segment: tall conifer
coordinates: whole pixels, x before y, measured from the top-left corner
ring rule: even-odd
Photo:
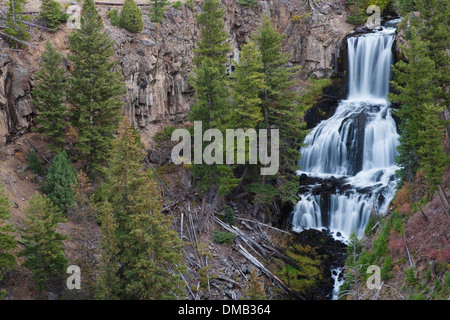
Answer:
[[[78,131],[78,142],[77,147],[84,162],[86,172],[88,173],[107,159],[114,132],[118,126],[120,112],[123,105],[121,98],[124,92],[124,82],[117,63],[113,58],[114,54],[114,43],[103,29],[102,18],[98,13],[92,0],[84,0],[81,19],[81,28],[70,34],[69,39],[69,48],[72,53],[68,56],[74,65],[72,72],[72,76],[69,80],[68,101],[71,105],[70,116],[71,123]]]
[[[170,229],[170,219],[161,212],[162,203],[160,191],[155,181],[143,167],[144,156],[142,143],[138,134],[125,118],[120,129],[119,138],[113,142],[113,151],[106,174],[105,191],[105,202],[102,220],[106,224],[104,228],[105,235],[103,243],[103,248],[107,249],[104,264],[112,264],[116,259],[120,267],[115,266],[110,270],[104,268],[105,273],[102,277],[100,292],[100,297],[107,298],[132,299],[169,299],[182,298],[184,294],[180,273],[184,271],[183,252],[176,232]]]
[[[50,138],[49,148],[55,151],[60,151],[64,144],[65,117],[67,109],[64,103],[65,98],[66,82],[65,70],[61,67],[62,57],[51,44],[48,40],[45,47],[45,52],[41,55],[42,61],[42,67],[36,76],[37,86],[32,92],[34,106],[38,112],[36,118],[36,131],[40,132],[45,136]]]
[[[17,243],[13,234],[14,229],[12,225],[7,221],[10,217],[10,202],[7,196],[6,197],[4,186],[0,184],[0,283],[3,278],[3,273],[12,269],[16,261],[16,260],[12,253],[15,248],[17,247]],[[0,300],[4,295],[6,290],[0,290]]]

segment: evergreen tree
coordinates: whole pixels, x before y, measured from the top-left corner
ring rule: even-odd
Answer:
[[[65,20],[64,15],[62,11],[62,6],[60,3],[53,0],[43,0],[41,4],[41,11],[39,17],[44,20],[46,26],[51,29],[56,29],[59,25],[59,24]]]
[[[362,248],[362,241],[357,236],[356,232],[352,232],[349,237],[347,248],[346,272],[345,275],[345,284],[344,288],[348,288],[349,291],[339,292],[345,294],[350,294],[354,296],[356,300],[359,300],[359,289],[360,281],[359,276],[360,270],[362,266],[359,262],[360,257]]]
[[[419,165],[423,170],[424,176],[431,191],[441,184],[445,168],[450,163],[450,159],[446,154],[443,142],[445,138],[445,129],[443,121],[439,118],[439,114],[445,109],[431,104],[422,104],[421,109],[422,121],[425,125],[420,128],[417,133],[417,149],[416,153],[419,159]]]
[[[12,255],[12,251],[16,249],[17,243],[13,234],[14,230],[13,225],[7,222],[10,217],[10,203],[8,197],[6,196],[4,186],[0,184],[0,283],[3,278],[3,273],[12,269],[16,261],[15,257]],[[5,290],[0,290],[0,300],[5,294]]]
[[[37,84],[35,88],[32,92],[34,106],[38,112],[36,119],[36,131],[40,132],[45,136],[50,138],[50,149],[56,151],[60,151],[64,144],[64,136],[66,108],[64,104],[64,100],[66,85],[66,81],[65,70],[61,67],[62,57],[51,44],[48,40],[45,47],[45,52],[41,55],[42,61],[42,66],[36,77]]]
[[[265,83],[265,87],[261,94],[264,122],[260,124],[260,128],[267,128],[269,137],[271,129],[278,129],[280,139],[279,143],[280,169],[277,175],[268,177],[263,176],[261,184],[252,184],[253,191],[258,194],[257,203],[270,203],[276,198],[295,203],[298,199],[289,191],[295,189],[298,182],[298,177],[295,173],[297,169],[296,164],[292,159],[298,159],[300,146],[306,134],[305,125],[303,118],[305,106],[299,103],[300,98],[293,89],[295,82],[293,78],[298,72],[298,68],[294,67],[288,68],[289,54],[281,52],[281,46],[284,36],[275,30],[267,16],[263,16],[261,27],[254,36],[254,40],[257,44],[261,55]]]
[[[27,41],[30,37],[30,35],[25,24],[21,21],[27,20],[27,16],[23,15],[24,10],[23,6],[26,2],[26,0],[9,0],[8,5],[8,9],[6,17],[4,33],[22,41]],[[22,48],[23,44],[19,42],[12,39],[8,39],[10,46],[17,48]]]
[[[40,292],[48,287],[50,282],[55,283],[63,277],[68,261],[64,255],[64,250],[62,242],[65,238],[62,234],[58,233],[56,229],[59,223],[65,222],[65,220],[56,206],[54,206],[50,199],[36,192],[29,200],[29,207],[25,209],[25,214],[26,218],[22,221],[26,228],[21,229],[21,235],[25,248],[18,254],[21,256],[26,256],[26,261],[22,264],[33,272],[33,279],[35,280],[37,288]]]
[[[231,50],[226,42],[227,34],[223,29],[224,25],[223,18],[224,11],[218,0],[205,0],[200,14],[196,15],[200,28],[201,38],[195,50],[194,63],[196,67],[190,81],[196,92],[194,105],[189,115],[190,121],[201,121],[203,133],[210,128],[224,129],[229,127],[226,121],[231,106],[228,98],[230,94],[229,85],[225,64],[227,60],[227,53]],[[234,178],[233,167],[219,164],[193,164],[193,174],[197,181],[197,191],[204,196],[202,203],[205,204],[208,193],[215,195],[207,213],[208,217],[214,209],[220,197],[229,193],[237,184],[238,180]],[[199,228],[200,231],[208,219],[206,218]],[[202,205],[202,211],[206,208]]]
[[[389,93],[389,100],[401,103],[401,107],[396,113],[402,120],[400,127],[401,132],[400,145],[397,150],[399,154],[396,160],[401,168],[398,174],[402,183],[406,181],[410,182],[419,168],[420,158],[418,152],[422,142],[418,135],[421,130],[428,130],[430,124],[424,121],[424,110],[423,106],[427,104],[434,104],[435,97],[439,94],[439,90],[433,82],[436,75],[435,63],[430,59],[428,55],[426,42],[420,40],[416,29],[413,25],[411,28],[411,38],[408,42],[408,46],[401,46],[402,51],[408,61],[398,61],[394,67],[394,78],[391,82],[395,93]]]
[[[227,74],[225,64],[230,47],[226,42],[227,34],[224,30],[224,25],[223,18],[224,10],[220,6],[220,1],[216,0],[206,0],[203,4],[202,12],[196,16],[200,29],[201,38],[197,45],[195,51],[194,63],[196,67],[193,71],[193,75],[190,79],[190,83],[194,88],[196,92],[196,98],[195,103],[190,113],[190,118],[194,121],[202,121],[202,127],[204,131],[213,127],[222,128],[222,122],[228,113],[230,106],[228,99],[227,99],[230,94]]]
[[[250,274],[248,281],[248,286],[243,292],[246,297],[250,300],[267,300],[267,295],[265,292],[264,288],[264,284],[260,281],[255,268],[254,268]]]
[[[143,25],[142,13],[140,9],[137,5],[134,0],[125,0],[120,16],[119,25],[120,27],[125,29],[128,31],[135,33],[142,31]]]
[[[169,4],[169,0],[149,0],[150,4],[150,16],[152,21],[158,23],[162,22],[163,18],[163,16]]]
[[[80,267],[82,271],[81,276],[82,287],[77,292],[78,296],[86,299],[93,298],[93,290],[96,279],[98,262],[96,256],[100,252],[96,243],[98,235],[96,215],[98,210],[93,198],[93,187],[86,174],[81,169],[77,175],[77,181],[72,186],[74,203],[70,209],[70,214],[69,219],[78,223],[82,227],[70,236],[71,240],[76,243],[73,251],[75,254],[71,262]]]
[[[252,128],[257,128],[260,123],[264,121],[261,106],[262,101],[261,94],[265,88],[265,80],[263,70],[263,65],[260,51],[254,42],[250,40],[242,49],[240,53],[240,60],[233,75],[234,81],[232,86],[233,90],[233,100],[235,105],[230,112],[231,121],[227,122],[230,128],[241,128],[245,129]]]
[[[43,175],[45,172],[40,162],[34,149],[31,149],[29,153],[28,160],[28,166],[30,170],[34,173],[41,175]]]
[[[48,172],[45,188],[45,191],[53,203],[64,213],[66,212],[67,208],[73,204],[73,196],[72,185],[77,181],[77,174],[69,160],[65,151],[57,155],[52,162]]]
[[[103,29],[102,18],[98,13],[92,0],[84,0],[81,19],[81,28],[70,34],[69,39],[69,48],[72,53],[68,58],[74,63],[74,67],[67,92],[68,100],[71,105],[70,118],[71,123],[78,131],[78,142],[77,147],[85,164],[85,171],[89,173],[107,159],[114,132],[118,126],[120,111],[123,105],[120,98],[124,92],[123,78],[118,67],[117,62],[113,60],[114,50],[114,43]]]
[[[224,23],[223,19],[224,15],[224,10],[219,0],[205,0],[203,3],[202,12],[196,15],[196,18],[199,24],[201,37],[200,41],[197,43],[197,47],[194,51],[195,53],[194,62],[198,67],[200,63],[205,58],[209,58],[221,64],[225,64],[227,60],[227,55],[230,50],[229,44],[225,42],[228,37],[228,35],[224,29]]]
[[[103,243],[103,248],[114,245],[114,250],[108,249],[107,254],[115,254],[120,266],[106,271],[101,280],[99,296],[105,298],[134,299],[171,299],[183,297],[184,292],[180,274],[184,269],[182,248],[177,235],[170,227],[170,218],[161,213],[162,202],[160,191],[154,179],[150,177],[149,173],[143,170],[143,162],[144,156],[143,145],[137,132],[125,118],[121,126],[118,139],[113,142],[112,156],[106,174],[106,180],[104,188],[106,201],[103,207],[102,221],[107,224],[104,228],[106,233]],[[114,263],[115,257],[107,255],[104,259],[104,263],[109,264]],[[107,284],[112,281],[116,282],[110,288]]]
[[[450,55],[448,51],[450,44],[450,2],[437,0],[415,0],[414,5],[419,12],[419,16],[412,19],[412,23],[417,29],[418,34],[420,38],[426,45],[429,58],[434,62],[436,70],[433,82],[440,90],[437,94],[436,99],[440,99],[447,107],[450,105],[449,96],[446,90],[450,79],[450,70],[448,66],[450,63]]]

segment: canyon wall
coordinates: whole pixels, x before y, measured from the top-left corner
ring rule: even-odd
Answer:
[[[183,123],[192,104],[194,92],[188,81],[192,69],[191,64],[194,54],[193,49],[200,36],[195,16],[201,9],[201,2],[194,1],[194,9],[183,6],[179,9],[169,8],[161,24],[151,23],[146,7],[142,7],[144,14],[144,30],[136,35],[111,26],[105,14],[112,7],[97,5],[99,12],[103,15],[107,32],[115,42],[116,57],[122,69],[127,89],[124,99],[124,112],[140,132],[147,147],[151,147],[152,136],[165,125]],[[257,8],[244,8],[237,4],[235,0],[222,0],[225,10],[225,27],[230,36],[228,40],[232,49],[229,58],[229,70],[233,69],[233,61],[239,58],[239,50],[257,28],[263,14],[268,15],[275,25],[278,31],[286,35],[282,50],[291,53],[291,65],[302,65],[302,78],[313,77],[319,78],[336,76],[340,45],[345,36],[353,30],[352,26],[345,23],[346,15],[343,0],[324,0],[315,2],[311,0],[283,0],[259,1]],[[33,30],[31,42],[38,48],[25,48],[22,52],[0,51],[0,148],[19,134],[26,132],[31,128],[34,113],[31,94],[33,86],[33,76],[39,68],[40,57],[46,40],[50,40],[55,47],[64,55],[68,53],[67,35],[72,31],[62,24],[61,30],[55,33],[41,33]],[[8,46],[2,42],[2,47]]]

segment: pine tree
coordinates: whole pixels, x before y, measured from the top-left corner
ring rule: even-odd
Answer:
[[[36,192],[29,200],[29,207],[25,209],[25,214],[26,218],[22,221],[26,228],[21,229],[21,236],[25,247],[18,255],[27,257],[23,265],[32,271],[34,281],[39,292],[47,288],[50,283],[57,283],[64,274],[68,261],[64,254],[64,250],[62,242],[65,238],[62,234],[58,233],[56,229],[59,224],[66,221],[56,206],[54,206],[50,199]]]
[[[44,169],[41,164],[34,149],[31,149],[29,153],[28,160],[28,166],[31,171],[36,174],[42,175],[45,173]]]
[[[0,283],[3,278],[3,273],[10,270],[14,267],[16,260],[12,253],[17,247],[17,243],[13,234],[14,230],[13,225],[7,222],[10,217],[10,203],[8,198],[5,193],[5,189],[3,185],[0,185]],[[0,290],[0,300],[5,294],[5,290]]]
[[[431,192],[434,191],[436,187],[441,184],[445,168],[450,163],[450,159],[446,154],[443,142],[445,138],[445,131],[444,122],[439,118],[439,114],[444,110],[444,108],[430,104],[423,104],[421,107],[421,117],[424,124],[417,132],[417,149],[416,153],[419,159],[419,166],[423,169],[423,173]]]
[[[137,5],[134,0],[125,0],[120,16],[119,25],[120,27],[125,29],[128,31],[135,33],[142,31],[143,25],[142,13],[140,9]]]
[[[210,128],[215,127],[219,128],[223,127],[221,122],[226,116],[229,110],[230,106],[227,99],[230,93],[225,64],[230,47],[226,42],[227,34],[224,30],[224,24],[223,20],[224,10],[220,6],[220,1],[216,0],[205,0],[203,4],[202,12],[196,16],[198,22],[200,27],[200,34],[201,38],[197,45],[195,51],[194,63],[196,67],[193,71],[193,75],[190,79],[191,84],[194,88],[196,92],[196,98],[195,103],[190,113],[190,118],[194,121],[202,121],[202,127],[204,131]]]
[[[435,63],[436,73],[432,82],[440,89],[436,98],[441,99],[444,105],[449,106],[449,96],[446,89],[450,80],[450,70],[448,66],[450,63],[450,55],[448,51],[450,44],[450,3],[447,1],[433,0],[415,0],[414,4],[419,13],[418,17],[412,18],[412,23],[417,29],[418,34],[420,38],[427,46],[428,57]]]
[[[101,233],[102,237],[100,245],[102,253],[99,268],[99,276],[96,285],[96,295],[98,299],[106,300],[118,300],[122,298],[121,280],[119,271],[120,259],[119,255],[121,248],[121,244],[117,234],[118,223],[113,211],[112,205],[106,200],[104,200],[99,208],[99,217],[101,225]]]
[[[45,136],[50,138],[50,143],[49,148],[55,151],[60,151],[65,143],[64,137],[65,123],[64,119],[67,109],[64,104],[64,100],[66,87],[66,78],[64,69],[61,67],[62,57],[51,44],[48,40],[45,47],[45,52],[41,55],[42,61],[42,66],[36,77],[37,84],[35,88],[32,92],[34,106],[38,112],[36,119],[36,131],[40,132]]]
[[[96,282],[97,274],[97,268],[98,264],[96,255],[100,253],[96,240],[98,238],[97,219],[97,213],[98,209],[93,198],[93,187],[87,175],[81,170],[77,173],[77,181],[72,186],[73,198],[74,202],[70,209],[70,214],[69,219],[76,222],[81,226],[77,231],[70,235],[70,240],[76,244],[73,250],[75,257],[72,257],[71,262],[82,269],[81,278],[82,287],[77,292],[78,297],[86,299],[93,298],[94,294],[93,289]]]
[[[352,294],[356,300],[359,300],[359,288],[360,282],[359,275],[361,267],[361,264],[358,262],[361,254],[362,246],[362,241],[357,236],[356,232],[352,232],[349,237],[347,248],[347,252],[346,269],[345,279],[346,287],[350,288],[353,287],[353,289],[349,289],[349,291],[343,293],[348,294]]]
[[[242,49],[240,53],[240,60],[236,67],[233,77],[235,80],[232,85],[233,91],[233,98],[235,106],[230,113],[231,121],[227,123],[230,128],[241,128],[245,129],[252,128],[257,128],[260,123],[263,122],[263,116],[261,106],[262,101],[261,96],[265,88],[265,80],[263,70],[263,65],[260,51],[254,42],[250,40]]]
[[[150,177],[149,173],[143,170],[143,162],[144,156],[143,145],[137,132],[125,118],[121,126],[118,139],[113,142],[113,151],[106,174],[105,191],[105,203],[102,221],[108,225],[104,230],[108,234],[104,237],[103,248],[111,245],[115,246],[114,251],[108,250],[108,254],[115,254],[120,266],[106,271],[102,278],[99,296],[105,298],[136,299],[171,299],[184,297],[184,292],[180,276],[184,269],[182,248],[177,235],[170,227],[170,218],[161,213],[162,202],[160,191],[154,179]],[[109,264],[114,262],[115,256],[106,256],[103,263]],[[111,281],[116,281],[112,288],[106,285]]]
[[[250,274],[248,281],[248,286],[243,292],[246,297],[250,300],[265,300],[267,299],[267,295],[264,290],[264,284],[260,281],[255,268],[254,268]]]
[[[227,60],[227,54],[230,50],[229,45],[225,42],[228,36],[224,30],[223,16],[224,12],[219,0],[205,0],[200,14],[196,15],[200,28],[201,38],[195,50],[194,63],[196,67],[193,71],[190,81],[196,92],[194,105],[189,115],[190,121],[201,121],[203,133],[210,128],[216,128],[220,130],[228,127],[227,120],[231,105],[228,98],[230,94],[229,85],[225,64]],[[214,194],[214,198],[207,213],[207,217],[199,228],[200,231],[221,197],[229,193],[237,184],[238,180],[234,178],[233,167],[219,164],[193,164],[193,174],[197,181],[197,191],[204,196],[201,202],[205,204],[208,193]],[[202,205],[202,212],[206,208]]]
[[[265,83],[265,87],[261,95],[264,122],[259,126],[268,130],[269,138],[271,129],[279,129],[279,140],[280,169],[278,175],[269,177],[263,176],[261,184],[252,184],[253,191],[258,194],[257,203],[271,203],[275,198],[279,198],[283,201],[290,201],[294,203],[298,200],[289,192],[297,187],[298,181],[296,162],[291,159],[298,159],[300,146],[306,134],[303,118],[305,105],[299,103],[300,98],[293,89],[295,83],[293,79],[298,72],[298,67],[287,67],[289,55],[281,52],[281,46],[284,36],[276,31],[267,16],[263,16],[261,26],[258,31],[253,37],[261,53]]]
[[[64,21],[64,16],[62,10],[62,6],[60,3],[53,0],[43,0],[41,4],[41,13],[40,11],[39,17],[44,20],[46,27],[50,28],[51,29],[56,29],[59,25],[60,23]]]
[[[117,127],[122,106],[121,97],[124,92],[124,82],[116,61],[113,60],[114,50],[114,43],[103,29],[102,18],[98,13],[92,0],[85,0],[82,9],[81,28],[69,35],[69,48],[72,53],[68,58],[74,63],[74,67],[67,92],[68,101],[71,105],[70,116],[70,122],[78,131],[78,142],[76,146],[81,154],[81,159],[84,160],[85,171],[89,173],[107,159],[113,134]]]
[[[230,50],[229,44],[225,42],[228,37],[228,35],[224,29],[224,23],[223,19],[224,15],[224,9],[221,5],[221,2],[217,0],[206,0],[203,2],[202,13],[195,15],[200,27],[201,40],[197,43],[197,47],[194,51],[195,53],[194,62],[198,67],[200,62],[205,58],[209,58],[221,64],[225,64],[227,60],[227,55]]]
[[[23,15],[24,10],[23,6],[26,2],[26,0],[9,0],[8,5],[8,9],[6,17],[4,33],[22,41],[27,41],[30,37],[30,35],[25,24],[21,21],[27,20],[27,16]],[[22,48],[24,44],[12,39],[8,39],[10,46],[17,48]]]
[[[52,162],[48,172],[45,188],[45,192],[54,204],[64,213],[66,212],[67,208],[73,204],[73,197],[72,184],[76,183],[77,174],[69,160],[65,151],[57,155]]]
[[[396,160],[401,169],[399,170],[398,174],[401,179],[401,184],[406,181],[411,182],[416,172],[419,168],[420,158],[418,152],[421,142],[418,135],[420,130],[426,129],[430,125],[423,120],[424,104],[434,104],[435,99],[440,91],[433,82],[436,75],[435,63],[430,59],[428,55],[426,42],[420,40],[416,29],[413,25],[411,28],[411,38],[408,42],[408,46],[401,46],[402,51],[408,61],[398,61],[394,67],[394,78],[391,82],[395,93],[389,93],[389,100],[401,103],[401,108],[395,113],[401,118],[402,122],[400,126],[401,135],[400,140],[400,145],[397,150],[399,154]]]
[[[169,4],[169,0],[149,0],[150,4],[150,16],[152,21],[158,23],[162,22],[163,18],[163,16]]]

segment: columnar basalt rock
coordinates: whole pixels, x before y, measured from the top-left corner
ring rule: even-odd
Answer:
[[[151,147],[153,135],[163,127],[170,124],[178,124],[186,121],[188,111],[193,104],[194,92],[189,82],[189,76],[192,70],[191,63],[194,56],[193,50],[199,38],[199,29],[194,15],[201,11],[201,2],[195,2],[193,10],[184,5],[180,9],[170,8],[166,11],[163,22],[159,24],[152,23],[144,8],[144,30],[136,34],[111,26],[105,13],[112,8],[105,6],[97,6],[105,21],[105,27],[115,43],[116,56],[122,69],[127,89],[124,99],[124,112],[140,132],[146,146]],[[245,8],[237,4],[236,0],[222,0],[225,10],[225,28],[230,35],[229,40],[231,47],[228,70],[232,72],[234,61],[239,59],[239,50],[257,28],[263,14],[267,14],[280,32],[287,35],[282,49],[291,53],[291,64],[302,65],[302,77],[331,77],[336,76],[340,42],[354,28],[345,23],[346,16],[342,0],[323,0],[318,2],[312,13],[304,0],[281,0],[259,1],[256,8]],[[30,128],[33,111],[31,94],[32,84],[32,75],[39,69],[39,51],[28,47],[25,54],[3,53],[0,57],[0,145],[15,134],[26,132]],[[50,39],[63,54],[67,54],[67,33],[72,31],[63,26],[56,34],[47,33],[43,36],[35,36],[34,43],[40,47],[44,47],[45,40]]]

